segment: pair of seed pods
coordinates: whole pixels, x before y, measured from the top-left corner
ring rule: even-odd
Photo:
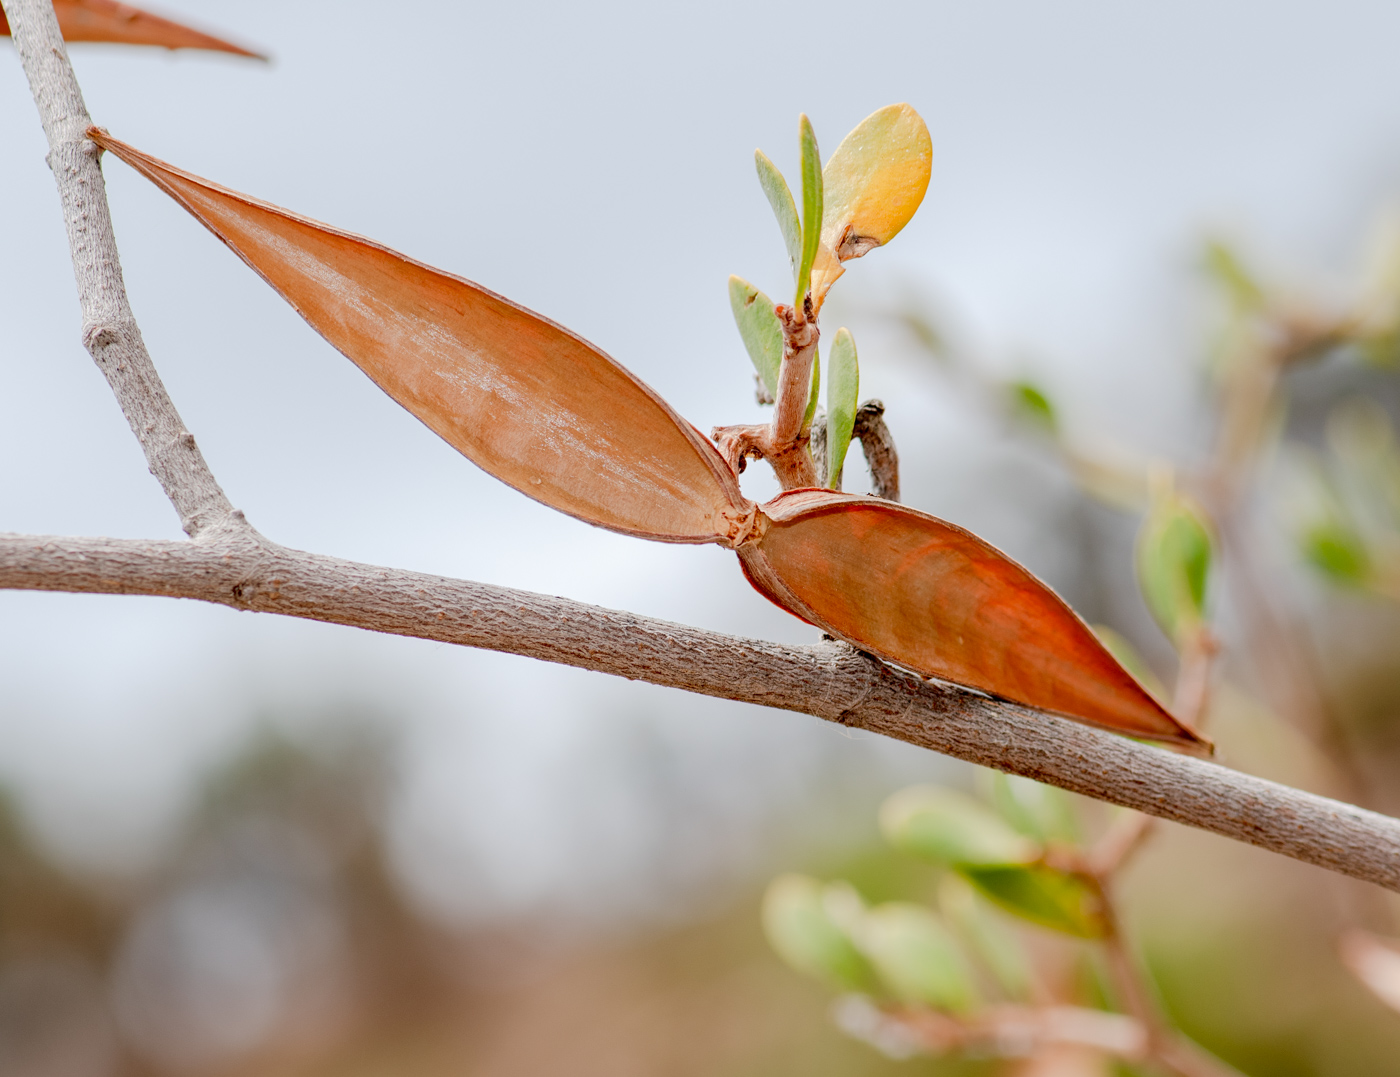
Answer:
[[[974,535],[952,524],[894,502],[818,489],[792,489],[759,506],[744,496],[734,473],[711,442],[633,374],[581,337],[479,285],[411,260],[385,247],[208,182],[151,157],[95,128],[88,136],[159,186],[216,235],[285,298],[310,325],[393,398],[474,463],[531,498],[588,523],[640,538],[679,543],[715,543],[734,549],[752,586],[783,609],[866,652],[907,669],[1122,733],[1200,752],[1209,743],[1167,711],[1120,665],[1067,604],[1023,567]]]

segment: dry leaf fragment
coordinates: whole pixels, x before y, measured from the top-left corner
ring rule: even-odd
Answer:
[[[1200,748],[1207,743],[1163,708],[1119,664],[1067,604],[1023,567],[969,532],[931,516],[886,500],[813,490],[787,491],[762,507],[769,523],[760,541],[738,550],[746,572],[756,587],[777,604],[859,648],[924,675],[970,686],[1009,700],[1053,711],[1118,732]]]
[[[62,35],[67,42],[103,42],[164,47],[170,49],[190,48],[224,52],[260,59],[266,57],[230,42],[179,23],[114,0],[54,0],[54,8]],[[4,13],[0,10],[0,35],[9,36],[10,29]]]
[[[712,444],[642,382],[596,347],[562,327],[470,281],[428,267],[380,245],[202,180],[92,129],[88,137],[136,169],[180,203],[274,287],[318,333],[360,367],[377,385],[477,465],[532,498],[584,521],[628,534],[672,542],[722,542],[751,524],[755,510],[739,491],[737,480]]]

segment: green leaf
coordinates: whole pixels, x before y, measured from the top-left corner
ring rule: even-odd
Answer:
[[[1236,252],[1223,242],[1216,240],[1208,243],[1205,255],[1205,263],[1208,274],[1217,282],[1237,312],[1257,311],[1265,305],[1265,293]]]
[[[775,312],[775,305],[765,294],[737,276],[730,276],[729,281],[729,296],[735,320],[749,356],[770,397],[776,398],[779,373],[783,354],[783,331]]]
[[[778,222],[787,249],[795,280],[803,254],[803,234],[796,205],[787,182],[772,161],[760,150],[755,150],[755,161],[760,183]]]
[[[904,1003],[922,1003],[942,1010],[965,1013],[975,1008],[978,1002],[969,965],[962,949],[953,935],[936,915],[919,904],[892,902],[875,907],[866,913],[857,935],[859,945],[892,995]]]
[[[815,414],[819,399],[821,381],[820,370],[820,360],[819,351],[814,346],[811,387],[809,395],[809,402],[804,414],[803,427],[809,426]]]
[[[1372,567],[1368,548],[1356,530],[1340,520],[1329,520],[1314,524],[1302,535],[1302,548],[1305,559],[1335,583],[1352,587],[1364,585],[1370,579]]]
[[[827,485],[834,490],[840,489],[840,480],[845,458],[851,442],[858,400],[859,374],[857,350],[852,336],[848,329],[843,327],[838,330],[828,357],[827,400],[826,424],[827,428]]]
[[[1203,514],[1187,499],[1173,494],[1158,500],[1149,513],[1139,534],[1136,551],[1136,561],[1139,583],[1148,607],[1168,637],[1178,644],[1204,621],[1208,578],[1212,558],[1213,538]]]
[[[1017,381],[1006,386],[1013,414],[1027,424],[1053,436],[1058,430],[1058,418],[1054,407],[1044,392],[1030,381]]]
[[[1018,833],[1001,818],[978,802],[962,794],[934,786],[916,786],[899,792],[888,798],[880,810],[880,828],[886,840],[895,847],[926,859],[958,868],[1030,864],[1038,859],[1042,851],[1038,843]]]
[[[1028,1001],[1033,994],[1035,979],[1031,963],[1019,939],[1006,923],[990,911],[976,889],[961,874],[949,873],[940,881],[938,894],[939,906],[945,917],[971,947],[975,955],[990,972],[1006,996],[1013,1001]]]
[[[1082,938],[1096,939],[1106,937],[1111,928],[1099,889],[1087,877],[1059,871],[1040,865],[1017,866],[961,867],[959,872],[990,900],[1011,913],[1044,927]]]
[[[793,968],[843,990],[868,991],[874,981],[873,970],[847,934],[833,920],[824,901],[825,888],[818,880],[795,874],[785,874],[771,882],[763,898],[762,916],[765,933],[772,948]]]
[[[798,311],[802,310],[804,299],[810,287],[811,273],[820,241],[823,212],[823,180],[820,153],[810,120],[804,113],[800,118],[800,149],[803,203],[802,242],[801,258],[798,267],[795,306]]]
[[[1042,842],[1053,841],[1076,845],[1080,838],[1079,829],[1068,794],[1057,788],[1029,779],[983,768],[978,773],[986,793],[1002,817],[1021,833]]]

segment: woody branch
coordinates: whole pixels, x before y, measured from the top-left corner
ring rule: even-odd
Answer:
[[[96,149],[82,134],[90,123],[49,0],[2,0],[43,123],[67,227],[83,318],[83,336],[192,542],[0,535],[0,588],[83,593],[164,595],[512,653],[709,695],[811,714],[1197,827],[1400,891],[1400,821],[1109,734],[1058,717],[903,673],[839,643],[794,647],[732,637],[561,599],[396,569],[368,566],[278,546],[255,531],[225,497],[166,392],[143,344],[126,297]],[[809,385],[810,357],[800,378],[802,343],[797,343],[791,384]],[[793,442],[808,460],[802,408]]]

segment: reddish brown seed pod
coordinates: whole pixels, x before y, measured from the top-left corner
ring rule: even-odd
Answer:
[[[750,582],[781,607],[870,653],[906,668],[1109,729],[1198,751],[1209,743],[1170,715],[1121,666],[1063,600],[1021,566],[964,529],[892,502],[817,490],[788,491],[760,508],[742,496],[734,473],[711,444],[646,385],[596,347],[566,329],[470,281],[434,269],[367,240],[208,182],[140,152],[94,128],[88,136],[164,189],[275,288],[307,322],[398,402],[484,470],[536,500],[597,526],[659,541],[724,544],[736,548]]]
[[[94,129],[89,136],[170,194],[275,288],[317,332],[360,367],[383,390],[481,468],[534,499],[591,524],[659,541],[703,543],[739,538],[753,520],[753,505],[741,494],[734,474],[711,443],[630,372],[583,338],[473,282],[434,269],[367,240],[218,186],[157,160]]]
[[[1026,569],[978,537],[957,526],[891,501],[818,490],[787,491],[762,507],[767,523],[759,540],[738,549],[746,574],[757,589],[783,608],[866,651],[921,674],[973,687],[1006,699],[1057,712],[1129,735],[1196,746],[1207,743],[1163,708],[1119,663],[1064,601]]]
[[[53,5],[65,42],[101,42],[162,47],[170,49],[190,48],[225,52],[260,59],[264,58],[257,53],[230,42],[179,23],[114,0],[54,0]],[[10,29],[4,13],[0,10],[0,35],[9,36]]]

